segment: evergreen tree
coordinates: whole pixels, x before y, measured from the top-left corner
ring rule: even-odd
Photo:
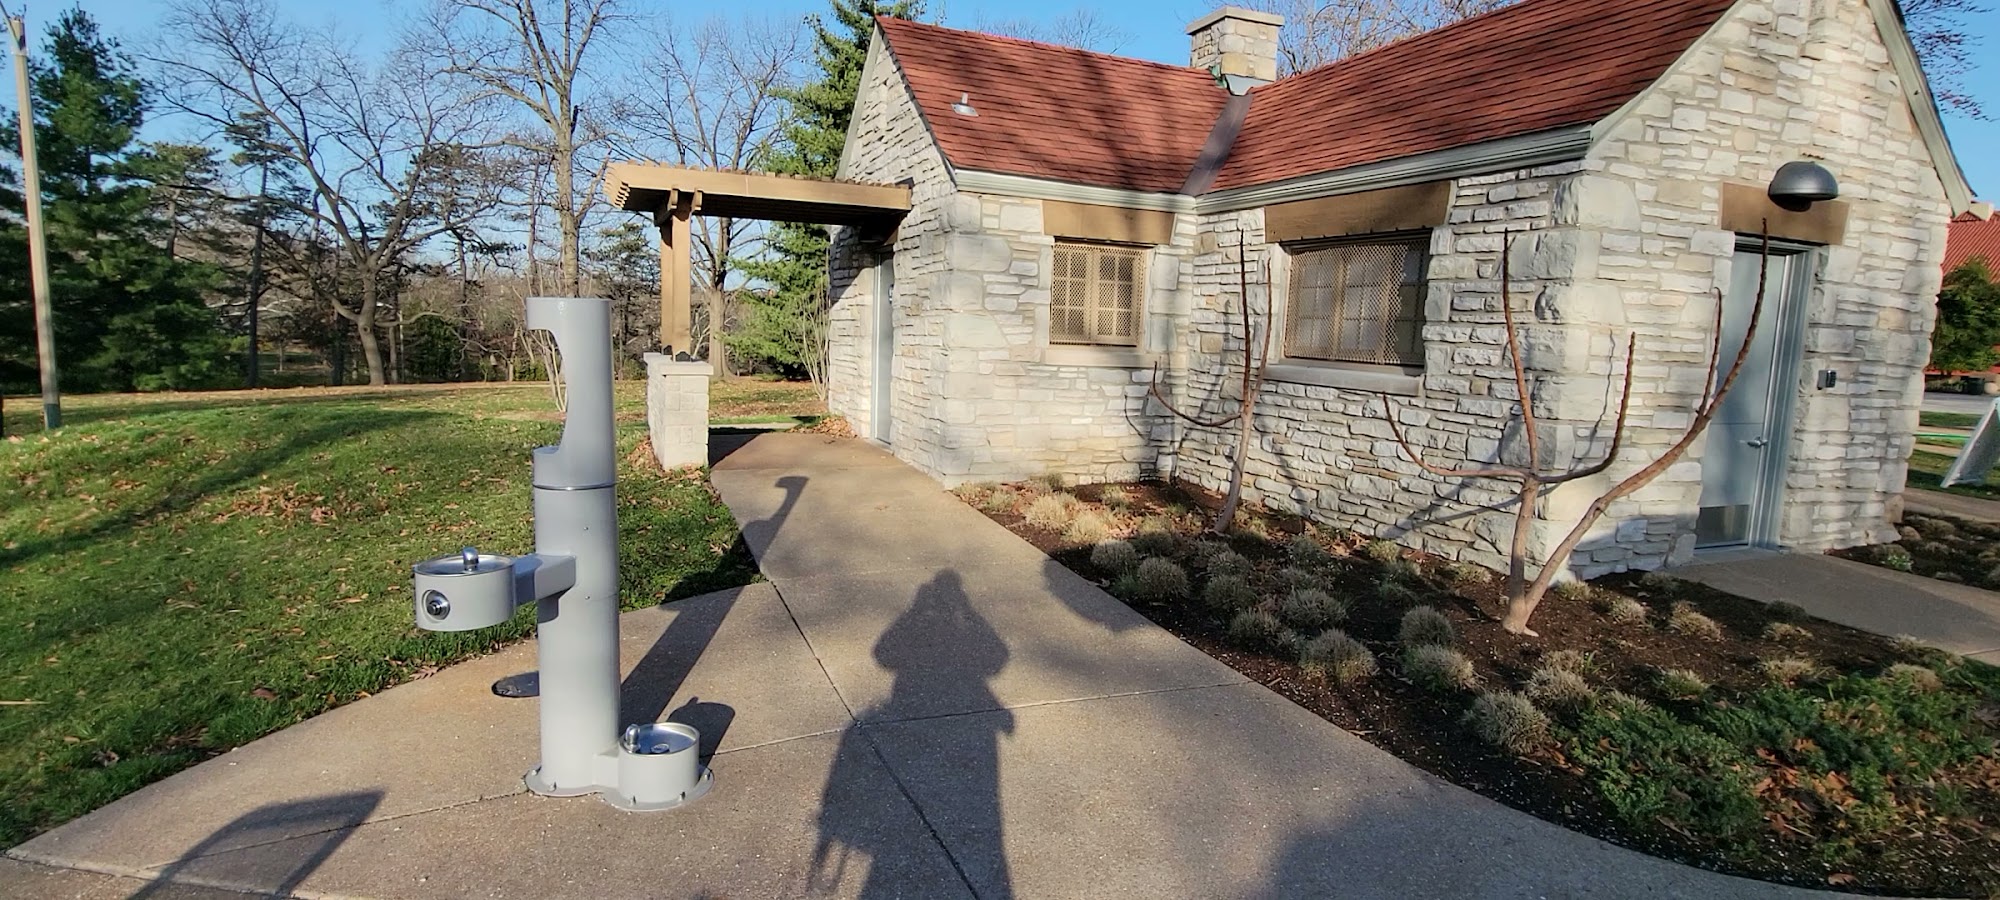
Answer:
[[[215,281],[211,267],[175,259],[166,248],[175,226],[156,204],[148,176],[160,173],[160,160],[136,145],[135,136],[144,119],[147,88],[115,41],[103,37],[89,15],[71,8],[54,23],[30,75],[51,272],[50,289],[58,357],[66,389],[89,390],[206,386],[221,373],[214,365],[225,348],[212,313],[201,302],[201,291]],[[11,213],[0,229],[0,383],[17,390],[33,382],[34,338],[24,216],[25,203],[15,171],[0,198],[0,207]],[[11,116],[0,128],[0,143],[18,149],[20,136]]]
[[[1930,366],[1942,372],[1985,372],[2000,361],[1995,345],[2000,343],[2000,285],[1995,284],[1992,271],[1984,259],[1975,258],[1959,266],[1946,276],[1937,302],[1938,316],[1934,330]]]
[[[768,165],[776,173],[827,178],[836,174],[877,15],[912,18],[922,13],[922,0],[831,0],[832,23],[815,14],[809,21],[815,37],[814,55],[820,78],[780,94],[791,107],[791,119]],[[769,255],[740,265],[746,275],[767,285],[768,291],[744,294],[746,316],[738,334],[730,336],[730,349],[748,361],[758,361],[793,376],[803,374],[803,350],[799,336],[814,331],[805,325],[825,302],[828,234],[823,226],[801,223],[775,223],[769,237]]]

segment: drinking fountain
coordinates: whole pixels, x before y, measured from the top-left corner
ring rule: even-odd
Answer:
[[[700,797],[713,785],[712,773],[698,763],[699,734],[681,723],[640,723],[620,731],[619,602],[610,305],[606,299],[537,297],[527,300],[527,327],[552,332],[559,352],[567,400],[561,442],[532,451],[535,552],[516,557],[484,553],[470,547],[413,566],[416,625],[434,631],[467,631],[504,624],[521,605],[536,604],[541,762],[524,776],[532,792],[556,798],[597,794],[612,805],[627,810],[668,810]]]

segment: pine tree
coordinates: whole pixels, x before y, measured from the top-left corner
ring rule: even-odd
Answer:
[[[156,205],[148,175],[157,174],[158,162],[134,141],[144,119],[147,88],[115,41],[103,37],[89,15],[71,8],[54,23],[30,73],[51,271],[51,303],[64,386],[76,390],[199,387],[218,380],[225,343],[200,293],[215,280],[211,267],[175,259],[166,249],[174,226]],[[17,389],[33,382],[34,337],[19,172],[11,172],[0,205],[10,214],[0,230],[0,348],[0,384]],[[20,136],[10,117],[0,128],[0,143],[18,149]]]
[[[1934,330],[1930,366],[1942,372],[1984,372],[2000,361],[1995,345],[2000,343],[2000,285],[1995,285],[1993,273],[1983,258],[1975,258],[1957,267],[1945,277],[1937,303],[1938,315]]]
[[[776,173],[827,178],[836,174],[877,15],[912,18],[922,13],[922,0],[831,0],[831,23],[817,14],[809,20],[815,36],[815,61],[820,71],[819,79],[781,93],[793,113],[768,167]],[[828,234],[823,226],[801,223],[778,223],[771,228],[768,257],[744,262],[740,268],[751,279],[762,282],[768,290],[745,293],[745,322],[729,340],[731,351],[747,361],[759,361],[792,376],[804,374],[802,335],[812,333],[804,324],[825,301]]]

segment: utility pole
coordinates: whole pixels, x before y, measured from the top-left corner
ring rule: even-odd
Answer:
[[[27,54],[27,37],[23,19],[0,6],[0,15],[5,15],[12,38],[16,74],[27,225],[29,234],[31,276],[45,429],[53,430],[60,427],[61,411],[50,297],[49,267],[41,208],[41,198]]]
[[[260,184],[257,205],[257,220],[251,255],[247,289],[248,295],[247,321],[249,340],[246,379],[246,387],[253,389],[258,388],[261,363],[259,349],[259,307],[263,286],[262,260],[265,237],[265,203],[268,190],[268,163],[260,168]]]

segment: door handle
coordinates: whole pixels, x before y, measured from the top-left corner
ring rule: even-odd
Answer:
[[[1758,437],[1745,442],[1750,448],[1762,449],[1768,445],[1768,440],[1762,437]]]

